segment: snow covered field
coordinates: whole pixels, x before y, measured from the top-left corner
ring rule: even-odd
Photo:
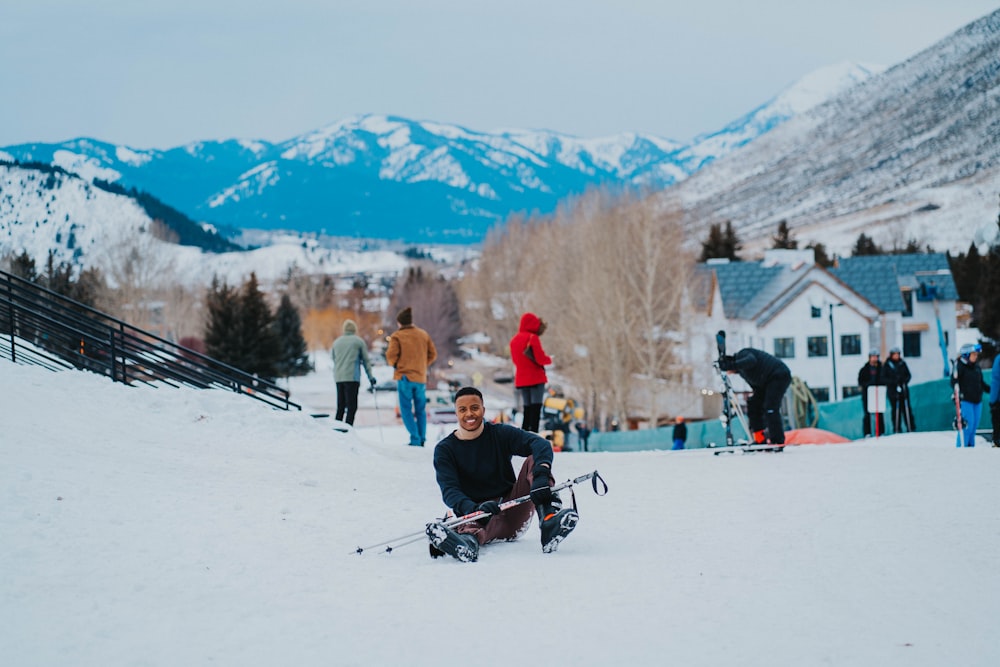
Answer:
[[[782,454],[713,456],[707,451],[556,454],[555,476],[560,481],[598,468],[611,490],[604,498],[578,486],[580,526],[555,554],[542,555],[535,528],[520,542],[487,546],[476,564],[429,558],[423,542],[385,553],[353,553],[359,547],[418,530],[443,510],[431,466],[432,449],[410,448],[391,414],[395,395],[379,394],[383,423],[340,434],[327,419],[276,411],[228,392],[127,387],[84,372],[55,373],[0,361],[0,663],[13,666],[368,665],[761,665],[993,666],[1000,663],[996,626],[1000,615],[1000,451],[984,447],[957,450],[952,433],[914,434],[843,445],[792,447]],[[315,407],[334,386],[327,372],[299,381],[297,399]]]

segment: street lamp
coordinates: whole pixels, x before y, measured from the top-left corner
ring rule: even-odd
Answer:
[[[843,306],[843,303],[829,303],[829,310],[830,336],[830,347],[832,363],[833,379],[833,384],[832,399],[835,403],[838,399],[837,372],[836,367],[835,337],[834,330],[833,311],[835,307]]]

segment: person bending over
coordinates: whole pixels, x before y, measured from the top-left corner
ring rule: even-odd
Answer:
[[[745,347],[732,355],[726,355],[719,361],[719,369],[731,373],[738,373],[752,389],[752,393],[747,402],[747,417],[754,442],[760,444],[767,442],[774,444],[784,444],[785,440],[782,417],[780,413],[780,407],[782,399],[791,382],[791,374],[789,369],[780,359],[760,350]]]

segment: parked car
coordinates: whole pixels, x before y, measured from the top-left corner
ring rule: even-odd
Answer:
[[[500,384],[511,384],[514,380],[513,372],[509,369],[498,369],[493,374],[493,382]]]
[[[371,393],[374,391],[396,391],[397,387],[397,382],[393,379],[388,379],[377,383],[374,387],[369,386],[367,390]]]

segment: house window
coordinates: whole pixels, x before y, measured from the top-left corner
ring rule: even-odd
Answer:
[[[808,337],[807,341],[808,357],[824,357],[828,356],[828,340],[826,336],[815,336],[813,337]]]
[[[845,335],[841,336],[841,355],[846,356],[861,355],[861,336],[857,334],[852,335]]]
[[[903,332],[903,357],[921,357],[921,332]]]
[[[846,399],[855,396],[861,396],[861,387],[857,385],[851,385],[842,387],[842,395],[844,399]]]
[[[815,318],[814,319],[822,317],[822,308],[815,306],[811,306],[811,318]]]
[[[810,387],[809,390],[813,395],[817,402],[829,402],[830,399],[829,394],[829,388],[825,387]]]
[[[912,290],[904,290],[901,292],[904,304],[904,308],[902,312],[903,317],[913,317],[913,294]]]
[[[774,338],[774,353],[777,358],[795,358],[795,343],[794,338]]]

